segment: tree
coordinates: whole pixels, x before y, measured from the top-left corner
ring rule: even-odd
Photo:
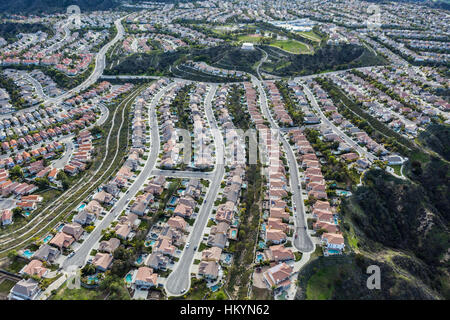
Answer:
[[[49,185],[49,181],[47,177],[42,177],[44,178],[36,178],[35,181],[38,186],[42,189],[46,189]]]
[[[20,207],[16,207],[12,209],[12,212],[14,216],[16,216],[22,213],[23,209]]]
[[[10,170],[9,171],[9,177],[10,175],[11,179],[16,180],[23,179],[23,175],[24,176],[22,168],[20,166],[16,165]]]

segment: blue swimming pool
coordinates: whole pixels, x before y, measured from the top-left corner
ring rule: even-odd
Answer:
[[[35,253],[27,249],[23,252],[23,256],[28,259],[32,259],[31,258],[33,255]]]
[[[78,207],[78,211],[80,211],[85,208],[86,204],[82,203],[84,204],[82,204]]]
[[[62,230],[64,226],[64,224],[62,224],[58,226],[57,229],[58,232]]]
[[[263,261],[264,257],[263,254],[259,253],[256,255],[256,262],[259,263],[262,261]]]
[[[339,250],[331,249],[326,250],[329,252],[327,253],[334,254],[340,254],[340,251]]]
[[[142,255],[138,257],[136,261],[137,264],[142,264],[143,260],[143,256]]]
[[[336,190],[336,194],[339,196],[341,196],[348,197],[352,195],[353,194],[349,191],[343,190]]]
[[[212,292],[216,292],[220,287],[220,286],[221,285],[217,284],[213,286],[212,285],[211,290]]]
[[[260,249],[263,249],[267,246],[266,245],[264,241],[259,241],[258,245]]]
[[[232,255],[230,254],[226,254],[223,260],[226,264],[230,264],[231,263]]]
[[[92,276],[88,276],[88,284],[94,284],[98,283],[99,280],[98,279],[97,275],[90,275]]]
[[[130,273],[128,273],[125,278],[125,279],[127,283],[131,283],[132,281],[132,274]]]
[[[43,240],[44,245],[45,244],[49,242],[53,237],[52,235],[50,235],[46,236]]]
[[[176,208],[170,207],[169,207],[165,210],[167,211],[174,212],[174,209]]]
[[[264,233],[266,230],[266,225],[264,222],[261,226],[261,229]]]
[[[232,238],[236,238],[237,236],[237,230],[235,229],[231,231],[231,234]]]
[[[29,217],[30,216],[30,212],[26,212],[24,213],[26,217]]]
[[[178,199],[177,197],[172,196],[170,200],[169,201],[170,206],[171,205],[175,205]]]

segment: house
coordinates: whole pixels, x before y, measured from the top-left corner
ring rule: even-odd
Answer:
[[[167,222],[168,225],[172,228],[173,228],[184,231],[186,230],[187,223],[183,218],[179,216],[174,216],[176,217],[171,217]]]
[[[153,248],[155,252],[160,252],[166,255],[173,256],[175,252],[176,248],[172,244],[172,243],[169,239],[165,238],[159,238],[156,242]]]
[[[337,233],[339,230],[339,226],[333,223],[321,221],[318,221],[313,224],[313,228],[314,230],[318,230],[322,229],[329,233]]]
[[[94,195],[93,200],[98,202],[98,203],[110,205],[114,202],[113,201],[114,197],[109,193],[104,190],[102,190]]]
[[[200,260],[207,261],[214,261],[219,262],[221,257],[222,249],[218,247],[210,247],[212,248],[208,248],[202,251],[202,259]]]
[[[103,212],[103,208],[100,204],[100,203],[95,200],[91,200],[86,206],[84,209],[91,213],[98,215],[99,215]]]
[[[129,236],[132,230],[132,228],[130,224],[128,223],[119,223],[115,226],[114,230],[117,236],[122,239],[126,240]]]
[[[284,247],[284,245],[273,245],[268,248],[264,253],[267,258],[267,260],[271,261],[280,262],[292,260],[296,259],[291,249],[289,248]]]
[[[218,233],[227,234],[230,227],[230,225],[226,222],[221,222],[216,225],[212,226],[210,230],[210,234],[214,234]]]
[[[169,262],[169,258],[166,256],[161,252],[154,252],[148,257],[146,262],[144,263],[148,266],[154,269],[155,270],[165,270]]]
[[[217,278],[219,274],[219,267],[220,269],[218,262],[214,261],[203,261],[199,264],[198,271],[198,275],[213,280],[217,279]]]
[[[74,241],[78,241],[81,237],[84,231],[81,225],[75,222],[63,226],[62,232],[73,237],[76,240]]]
[[[9,300],[35,300],[41,291],[38,282],[30,278],[26,280],[24,279],[23,279],[16,283],[16,284],[11,290],[9,295],[8,296]]]
[[[342,234],[330,233],[323,233],[321,237],[321,242],[326,248],[328,253],[336,253],[333,251],[337,251],[339,253],[341,253],[344,249],[345,245],[344,242],[344,238]]]
[[[54,263],[59,256],[61,251],[47,244],[44,244],[36,251],[32,257],[33,259],[37,259],[42,261],[45,262]]]
[[[275,244],[279,244],[286,241],[287,236],[286,235],[282,230],[270,228],[271,227],[266,227],[266,231],[265,238],[267,242],[270,242]]]
[[[40,278],[44,277],[48,272],[48,269],[43,266],[43,262],[39,260],[35,259],[33,259],[25,266],[22,269],[19,273],[22,274],[32,276],[36,276]]]
[[[289,279],[292,273],[293,268],[283,262],[282,264],[279,264],[269,269],[265,272],[263,274],[264,279],[269,288],[272,288],[280,290],[287,289],[289,288],[291,283]]]
[[[223,249],[226,247],[227,241],[227,235],[222,233],[218,233],[214,234],[210,234],[208,238],[207,243],[209,246],[218,247],[222,249]]]
[[[1,224],[4,226],[12,224],[13,220],[13,214],[11,210],[7,209],[6,209],[2,211],[1,218]]]
[[[193,207],[191,207],[182,203],[179,202],[175,209],[174,210],[174,215],[178,215],[184,218],[190,218],[193,212]]]
[[[73,221],[83,226],[91,224],[96,221],[97,216],[94,214],[90,212],[85,209],[79,211],[78,214],[73,217]]]
[[[97,253],[94,258],[93,257],[92,264],[100,271],[105,272],[111,266],[113,259],[113,255],[110,253]]]
[[[98,251],[110,253],[114,253],[114,252],[120,245],[120,240],[116,238],[112,238],[107,241],[105,240],[100,242],[98,249]]]
[[[64,248],[69,248],[70,246],[75,240],[71,235],[65,234],[64,232],[60,232],[57,234],[51,239],[50,244],[55,246],[61,249]]]
[[[157,286],[157,282],[158,274],[153,272],[153,269],[144,266],[139,268],[133,280],[133,282],[137,288],[143,290],[147,290],[153,287]]]

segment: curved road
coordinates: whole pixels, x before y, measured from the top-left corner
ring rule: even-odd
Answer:
[[[212,85],[205,100],[205,112],[210,126],[218,136],[214,137],[216,148],[216,163],[213,177],[210,184],[208,191],[195,222],[193,229],[190,233],[188,241],[190,242],[189,249],[185,247],[181,256],[175,268],[168,278],[165,284],[165,290],[169,296],[177,296],[185,294],[190,286],[191,276],[190,271],[194,258],[195,251],[194,248],[198,247],[203,236],[203,231],[206,225],[215,200],[216,199],[225,170],[224,165],[224,150],[223,139],[217,126],[211,106],[211,102],[217,89],[217,85]]]
[[[104,217],[101,222],[83,242],[82,244],[71,258],[66,258],[62,264],[62,267],[66,270],[70,269],[73,266],[83,266],[92,249],[96,244],[101,239],[102,235],[101,231],[110,225],[113,220],[121,213],[128,204],[130,198],[131,200],[143,185],[153,169],[157,159],[159,151],[159,143],[154,143],[159,140],[159,135],[155,107],[164,94],[168,92],[177,83],[173,83],[170,85],[165,87],[157,93],[151,102],[149,115],[151,127],[151,145],[157,147],[151,147],[150,154],[147,159],[146,164],[126,193],[115,203],[113,207]]]
[[[291,191],[293,195],[293,199],[297,209],[296,211],[295,228],[296,239],[294,236],[294,245],[301,253],[314,251],[315,247],[309,234],[307,231],[307,221],[306,221],[304,204],[301,193],[301,185],[299,177],[299,171],[298,166],[294,152],[288,142],[281,133],[279,137],[283,145],[287,158],[289,167]],[[253,76],[252,76],[252,82],[257,86],[259,93],[262,112],[270,122],[272,128],[276,129],[280,129],[278,125],[272,117],[268,107],[266,95],[260,80]]]

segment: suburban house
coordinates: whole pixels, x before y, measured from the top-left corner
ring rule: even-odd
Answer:
[[[143,266],[145,267],[140,267],[135,274],[135,276],[133,280],[132,281],[138,289],[145,290],[147,290],[158,285],[157,284],[158,274],[153,272],[152,268],[147,267]]]
[[[100,242],[98,249],[98,251],[110,253],[114,253],[114,252],[120,245],[120,240],[116,238],[112,238],[107,241],[105,240]]]
[[[8,296],[9,300],[35,300],[39,294],[41,290],[40,291],[39,283],[34,280],[30,278],[28,279],[23,279],[16,283],[16,284],[11,290],[9,295]]]
[[[219,265],[216,261],[203,261],[199,263],[198,271],[198,275],[202,276],[208,279],[214,280],[218,278],[220,266]]]
[[[36,276],[40,278],[44,277],[48,272],[48,269],[43,266],[43,262],[39,260],[35,259],[30,261],[27,265],[23,267],[19,274],[22,274],[32,276]]]
[[[263,274],[264,279],[269,288],[274,288],[278,290],[283,290],[289,288],[291,284],[290,277],[292,273],[293,268],[283,262],[283,263],[277,265],[269,269],[265,272]]]
[[[111,266],[113,259],[113,255],[109,253],[97,253],[94,258],[93,257],[92,264],[100,271],[105,272]]]
[[[44,244],[36,251],[32,257],[34,259],[38,259],[45,262],[54,263],[59,256],[61,251],[47,244]]]

